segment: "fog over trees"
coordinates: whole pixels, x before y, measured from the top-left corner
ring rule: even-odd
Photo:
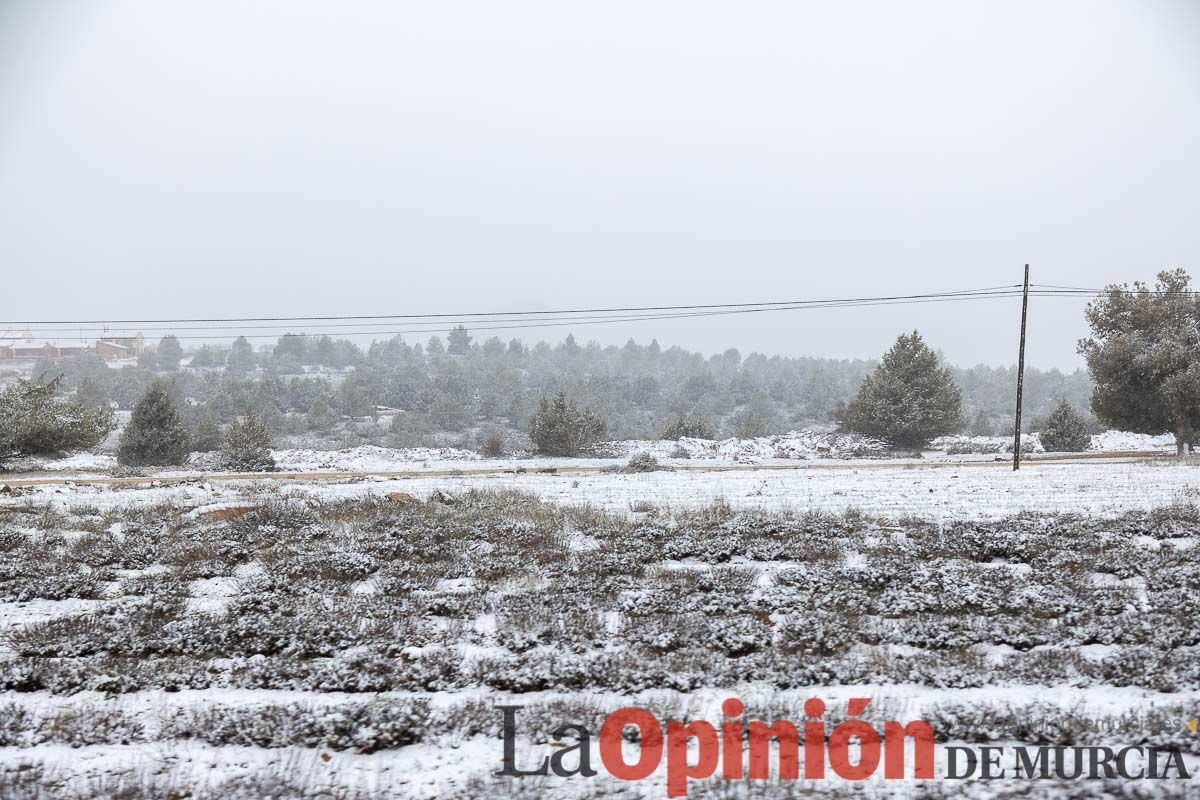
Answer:
[[[170,336],[135,364],[112,365],[91,354],[38,363],[33,375],[64,375],[57,390],[94,406],[111,403],[130,410],[154,380],[165,380],[194,441],[206,450],[221,447],[219,429],[247,413],[262,420],[279,446],[345,447],[369,443],[390,446],[481,446],[484,439],[502,437],[512,446],[528,446],[529,423],[542,398],[563,393],[604,420],[609,438],[676,438],[681,435],[758,436],[834,421],[836,408],[851,400],[877,361],[744,355],[733,349],[709,356],[675,347],[630,341],[623,347],[582,344],[571,335],[556,344],[476,337],[460,326],[444,341],[436,336],[421,344],[398,337],[361,347],[347,340],[289,334],[258,348],[242,337],[230,345],[189,346],[177,359],[179,341]],[[1012,428],[1015,368],[981,366],[948,368],[962,395],[962,431],[1005,434]],[[1050,413],[1061,398],[1087,409],[1093,384],[1085,372],[1027,369],[1025,388],[1026,416],[1033,421]]]

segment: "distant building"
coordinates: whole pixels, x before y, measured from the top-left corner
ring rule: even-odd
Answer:
[[[107,338],[97,341],[94,345],[82,342],[72,342],[68,343],[35,338],[33,332],[28,330],[17,332],[10,330],[0,333],[0,360],[58,358],[94,352],[107,360],[134,356],[144,348],[144,338],[140,333],[133,337]]]
[[[25,359],[54,358],[86,352],[92,348],[82,343],[62,343],[35,338],[31,331],[27,330],[19,333],[8,331],[0,336],[0,359]]]
[[[98,352],[100,343],[115,345],[124,348],[125,355],[130,355],[135,356],[141,354],[146,348],[145,338],[143,334],[139,332],[133,336],[103,336],[98,340],[97,345]]]
[[[105,339],[96,341],[95,348],[96,353],[106,360],[110,360],[126,358],[135,355],[134,351],[129,346]]]

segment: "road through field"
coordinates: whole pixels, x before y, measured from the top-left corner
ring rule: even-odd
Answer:
[[[197,472],[139,476],[85,476],[57,475],[51,477],[16,476],[0,481],[0,485],[15,488],[40,486],[135,485],[153,484],[164,485],[196,482],[261,481],[337,481],[356,478],[411,478],[533,474],[577,475],[611,472],[621,463],[615,460],[612,465],[573,465],[568,462],[527,468],[514,466],[392,470],[213,473]],[[892,460],[802,461],[798,463],[745,464],[741,463],[673,464],[669,468],[681,472],[760,472],[806,470],[857,470],[958,468],[1011,468],[1011,459],[1003,458],[994,460],[937,461],[933,460]],[[1024,456],[1021,463],[1025,467],[1035,467],[1040,464],[1105,463],[1124,463],[1141,459],[1167,457],[1163,451],[1123,451],[1113,452]]]

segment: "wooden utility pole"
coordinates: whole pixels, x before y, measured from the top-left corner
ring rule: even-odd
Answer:
[[[1029,265],[1026,263],[1024,270],[1024,280],[1022,310],[1019,343],[1019,352],[1016,399],[1013,471],[1018,470],[1020,466],[1021,452],[1021,439],[1023,382],[1028,301],[1029,285]]]

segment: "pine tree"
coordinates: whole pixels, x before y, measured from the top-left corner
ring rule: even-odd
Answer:
[[[1041,426],[1040,440],[1045,450],[1053,452],[1082,452],[1090,446],[1091,439],[1085,417],[1068,402],[1064,398],[1056,407]]]
[[[202,345],[194,354],[188,366],[195,368],[209,367],[213,366],[213,350],[207,345]]]
[[[189,446],[191,450],[199,452],[211,452],[221,449],[224,438],[221,429],[219,418],[210,405],[192,415],[188,422],[188,430]]]
[[[338,416],[332,409],[327,399],[323,396],[318,396],[312,403],[305,417],[305,424],[308,430],[323,432],[332,432],[340,420]]]
[[[715,438],[715,432],[711,423],[703,417],[696,415],[686,415],[680,411],[668,424],[661,435],[664,440],[677,440],[681,438],[695,438],[711,440]]]
[[[903,334],[883,357],[880,366],[864,380],[858,392],[843,412],[842,425],[845,430],[869,435],[901,447],[920,447],[936,436],[955,432],[961,426],[961,392],[954,383],[949,369],[940,366],[937,355],[925,343],[917,331],[910,334]]]
[[[472,339],[465,327],[461,325],[457,325],[452,329],[448,335],[448,343],[447,352],[454,355],[467,355],[470,351],[470,347]]]
[[[302,336],[294,334],[286,334],[280,337],[274,349],[274,356],[279,357],[290,356],[294,359],[295,363],[304,364],[307,357],[307,340]]]
[[[543,397],[530,423],[530,436],[539,454],[574,457],[603,438],[606,430],[605,422],[589,410],[579,408],[561,392],[552,399]]]
[[[232,343],[229,355],[226,360],[227,369],[238,372],[250,371],[257,364],[253,347],[244,336],[240,336]]]
[[[178,369],[183,353],[178,338],[172,334],[161,338],[157,351],[158,367],[163,370],[174,371]]]
[[[227,469],[242,472],[258,472],[275,471],[276,465],[271,450],[271,435],[265,423],[253,414],[249,413],[233,422],[226,433],[222,454],[223,465]]]
[[[161,381],[154,381],[147,389],[134,408],[129,422],[121,436],[118,451],[118,462],[128,466],[157,466],[181,464],[188,453],[188,438],[186,428],[171,398],[166,385]]]

